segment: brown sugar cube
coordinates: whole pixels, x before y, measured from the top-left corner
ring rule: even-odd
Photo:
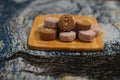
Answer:
[[[78,31],[81,30],[89,30],[91,27],[91,23],[89,21],[85,20],[80,20],[76,21],[76,27]]]
[[[44,28],[40,29],[39,33],[40,31],[40,38],[43,40],[48,41],[56,39],[56,30],[55,29]]]
[[[75,26],[73,17],[70,15],[66,14],[66,15],[61,16],[58,22],[59,29],[63,31],[69,31],[73,29],[74,29]]]

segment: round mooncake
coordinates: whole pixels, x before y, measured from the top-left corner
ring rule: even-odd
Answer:
[[[53,28],[53,29],[57,28],[58,20],[60,19],[56,18],[48,17],[46,18],[45,18],[44,22],[44,26],[47,28]]]
[[[100,32],[100,28],[92,25],[91,27],[91,31],[92,29],[96,34],[96,36],[98,36]]]
[[[94,31],[90,30],[86,30],[84,31],[79,31],[78,36],[79,40],[83,41],[87,41],[88,42],[93,41],[93,40],[95,37],[96,33]]]
[[[91,23],[89,21],[85,20],[80,20],[76,21],[76,26],[78,31],[81,30],[89,30],[91,27]]]
[[[70,30],[74,29],[75,26],[73,17],[70,15],[66,15],[68,14],[61,16],[58,22],[59,29],[63,31],[72,31]]]
[[[70,42],[74,40],[75,40],[76,36],[76,33],[73,31],[69,31],[71,32],[60,32],[59,35],[59,39],[62,41],[66,42]]]
[[[56,39],[56,30],[55,29],[43,28],[39,30],[40,34],[40,38],[43,40],[48,41]]]

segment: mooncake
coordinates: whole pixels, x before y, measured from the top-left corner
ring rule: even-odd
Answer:
[[[57,27],[58,21],[59,19],[58,18],[48,17],[46,18],[45,18],[44,22],[44,26],[47,28],[51,28],[56,29]]]
[[[61,16],[58,22],[58,26],[60,30],[65,31],[71,31],[73,28],[74,30],[75,24],[73,17],[70,15],[66,15],[68,14]]]
[[[43,28],[39,30],[40,34],[40,38],[43,40],[48,41],[56,39],[56,30],[55,29]]]
[[[77,20],[76,23],[76,27],[78,31],[81,30],[89,30],[91,27],[91,23],[89,21],[85,20]]]
[[[96,34],[96,36],[98,36],[100,32],[100,28],[93,25],[91,26],[91,30],[93,30]]]
[[[62,41],[66,42],[70,42],[74,40],[75,40],[76,36],[76,33],[73,31],[69,31],[71,32],[60,32],[59,35],[59,39]]]
[[[79,31],[78,36],[79,40],[84,41],[90,42],[93,41],[94,37],[95,38],[96,33],[94,31],[90,30],[87,30],[83,31]]]

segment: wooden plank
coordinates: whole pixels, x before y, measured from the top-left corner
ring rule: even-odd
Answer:
[[[58,18],[62,15],[39,15],[41,16],[36,16],[36,17],[33,24],[30,34],[28,42],[28,46],[30,49],[45,50],[53,50],[68,51],[96,51],[103,50],[104,48],[104,44],[102,40],[101,35],[97,36],[93,41],[94,42],[83,42],[77,39],[75,41],[71,42],[61,42],[59,39],[50,41],[44,41],[40,39],[40,34],[38,32],[38,25],[44,22],[44,19],[47,17],[53,17]],[[79,16],[71,15],[76,19],[87,20],[89,21],[96,26],[98,26],[98,23],[95,18],[86,16]]]

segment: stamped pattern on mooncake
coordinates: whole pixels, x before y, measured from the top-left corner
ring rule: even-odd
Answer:
[[[73,29],[74,27],[74,20],[72,16],[70,15],[64,15],[60,17],[58,24],[59,28],[63,31],[69,31]]]

